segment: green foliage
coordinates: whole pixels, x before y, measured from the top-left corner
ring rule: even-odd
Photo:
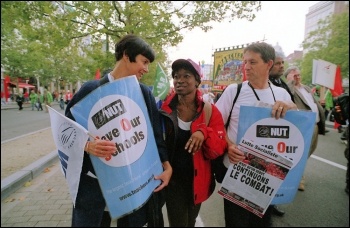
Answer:
[[[336,14],[326,19],[319,22],[318,25],[320,29],[312,32],[303,43],[303,48],[309,50],[305,55],[301,63],[301,73],[303,76],[301,81],[305,84],[312,84],[312,71],[313,59],[317,60],[319,59],[333,63],[341,66],[341,73],[343,78],[349,77],[349,11],[345,12],[340,14]]]
[[[31,1],[21,1],[19,2],[1,2],[1,63],[7,73],[12,77],[22,76],[29,77],[33,76],[40,77],[40,82],[46,86],[53,81],[57,82],[62,80],[73,83],[93,79],[97,68],[102,71],[108,68],[113,68],[115,61],[113,53],[115,43],[126,34],[135,34],[141,36],[155,49],[157,56],[155,61],[168,66],[166,48],[170,46],[177,46],[183,39],[183,35],[179,32],[199,28],[206,32],[211,29],[209,23],[214,21],[219,22],[226,20],[230,21],[240,18],[252,21],[255,17],[254,12],[261,10],[261,3],[256,1],[190,1],[184,2],[162,1]],[[156,64],[152,63],[148,73],[141,79],[146,85],[153,85],[155,74]],[[85,39],[89,39],[89,46],[82,45]]]

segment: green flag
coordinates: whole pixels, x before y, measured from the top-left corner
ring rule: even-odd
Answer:
[[[153,86],[153,95],[155,96],[156,100],[164,100],[167,95],[168,95],[170,88],[170,83],[165,73],[161,67],[159,63],[157,65],[156,71],[156,75],[155,82]]]

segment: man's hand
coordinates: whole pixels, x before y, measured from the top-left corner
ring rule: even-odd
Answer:
[[[277,119],[284,117],[287,111],[290,110],[297,110],[297,106],[291,101],[276,101],[272,108],[272,112],[271,115]]]

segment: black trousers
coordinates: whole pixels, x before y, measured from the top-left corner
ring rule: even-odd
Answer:
[[[249,211],[245,209],[226,199],[224,199],[224,204],[225,226],[228,227],[271,227],[272,223],[271,219],[272,211],[272,206],[269,206],[264,215],[263,218],[261,218]]]
[[[23,102],[17,102],[18,106],[19,106],[19,110],[22,110],[23,109],[22,104],[23,106]]]
[[[106,204],[97,179],[81,173],[78,193],[77,195],[75,207],[73,207],[72,222],[72,227],[110,227],[111,219],[109,212],[105,211]],[[118,227],[141,227],[146,224],[150,227],[164,227],[164,224],[162,211],[163,201],[161,195],[161,191],[157,193],[153,193],[147,203],[139,209],[130,214],[118,219],[117,224]]]
[[[80,179],[78,194],[77,195],[75,207],[73,207],[72,216],[72,227],[100,227],[102,223],[105,227],[108,222],[108,218],[110,223],[109,213],[107,217],[106,211],[104,212],[106,205],[97,179],[90,177],[85,174],[81,174]],[[102,219],[107,219],[107,221],[102,221]]]

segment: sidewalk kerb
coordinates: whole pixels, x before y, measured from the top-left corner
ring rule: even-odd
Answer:
[[[45,156],[41,158],[17,172],[7,177],[3,180],[1,182],[1,200],[3,200],[9,196],[9,195],[17,190],[23,186],[27,181],[31,181],[32,180],[39,175],[45,169],[52,164],[58,160],[58,158],[57,151],[55,150]]]

